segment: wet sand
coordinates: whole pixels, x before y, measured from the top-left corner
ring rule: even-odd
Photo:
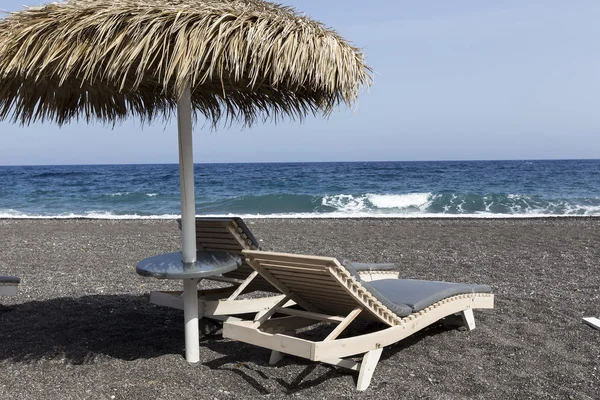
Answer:
[[[176,222],[163,220],[0,220],[0,274],[17,275],[23,279],[18,297],[0,297],[0,399],[196,399],[264,397],[333,398],[344,397],[369,398],[496,399],[551,398],[594,399],[600,394],[600,332],[582,323],[582,317],[600,315],[600,218],[512,219],[332,219],[246,220],[265,250],[336,256],[353,261],[397,263],[403,277],[491,284],[496,296],[496,309],[475,311],[477,329],[471,332],[435,325],[385,350],[367,392],[355,392],[356,374],[289,356],[275,366],[268,365],[269,350],[221,338],[216,324],[202,324],[200,364],[190,365],[184,361],[183,312],[148,304],[149,290],[180,289],[180,283],[140,277],[135,272],[135,263],[149,256],[179,249],[179,233]]]

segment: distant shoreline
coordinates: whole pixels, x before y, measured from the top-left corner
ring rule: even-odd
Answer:
[[[259,162],[255,161],[241,162],[236,161],[226,162],[210,162],[194,161],[194,165],[222,165],[226,164],[237,165],[253,165],[276,164],[340,164],[344,163],[348,164],[361,163],[446,163],[463,162],[468,163],[472,162],[476,163],[481,162],[526,162],[581,161],[598,161],[600,158],[523,158],[517,158],[513,159],[449,159],[427,160],[366,160],[368,161],[354,160],[350,161],[346,160],[304,161],[263,161]],[[166,165],[179,166],[178,162],[162,162],[154,163],[143,162],[139,163],[116,163],[64,164],[0,164],[0,168],[21,167],[78,167],[82,166],[86,167],[105,166],[141,166]]]
[[[221,218],[240,217],[246,220],[304,220],[302,221],[338,220],[342,221],[347,220],[361,221],[362,220],[468,220],[529,220],[580,219],[584,220],[593,219],[600,219],[599,215],[562,215],[524,216],[520,215],[464,216],[451,215],[443,216],[434,215],[396,216],[385,217],[379,216],[330,216],[312,216],[308,217],[300,216],[258,216],[236,215],[228,215],[210,216],[198,215],[197,218],[208,217]],[[120,216],[101,218],[103,217],[67,216],[63,217],[57,216],[44,216],[36,217],[29,216],[25,217],[0,217],[0,221],[33,221],[37,220],[54,221],[69,221],[73,220],[98,221],[176,221],[181,217],[162,216],[118,217]]]

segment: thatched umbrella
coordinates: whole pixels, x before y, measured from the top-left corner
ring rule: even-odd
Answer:
[[[194,188],[192,152],[192,116],[200,114],[215,125],[221,120],[249,125],[257,120],[285,118],[300,119],[309,114],[328,113],[339,103],[353,104],[361,86],[370,84],[370,75],[361,53],[334,32],[286,7],[257,0],[71,0],[12,13],[0,22],[0,120],[9,119],[26,124],[39,120],[51,120],[61,124],[76,120],[97,120],[111,124],[134,115],[145,121],[171,118],[177,109],[179,137],[182,220],[182,255],[184,264],[196,262]],[[196,280],[184,283],[184,294],[186,329],[186,358],[191,362],[199,361]]]

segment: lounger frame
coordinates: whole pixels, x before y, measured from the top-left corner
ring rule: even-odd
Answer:
[[[494,296],[488,293],[471,293],[449,297],[430,306],[423,310],[403,318],[396,315],[370,293],[334,258],[243,250],[247,263],[275,287],[285,294],[285,298],[265,312],[258,313],[253,321],[230,320],[224,323],[223,330],[224,337],[267,348],[272,350],[270,362],[277,363],[284,353],[341,367],[359,372],[357,390],[365,390],[369,385],[374,371],[384,347],[395,343],[444,318],[456,315],[468,330],[475,329],[472,308],[493,308]],[[357,318],[373,320],[383,323],[384,328],[376,332],[355,336],[340,338],[352,321]],[[296,330],[321,322],[329,322],[337,325],[323,340],[315,341],[295,337]],[[304,310],[281,307],[286,301],[293,301]],[[345,358],[364,353],[362,361],[358,362]],[[383,272],[373,274],[375,278],[389,277],[394,275]],[[456,318],[447,320],[455,325]]]
[[[275,288],[262,278],[245,262],[235,271],[220,276],[212,277],[205,279],[232,284],[224,288],[198,290],[198,301],[199,317],[206,317],[223,320],[222,316],[251,313],[267,310],[280,301],[284,296],[277,292]],[[243,249],[253,250],[258,248],[255,239],[249,236],[240,225],[237,218],[196,218],[196,245],[198,250],[217,251],[225,251],[240,254]],[[151,291],[150,296],[150,302],[154,304],[184,310],[183,291]],[[238,298],[243,294],[254,291],[274,292],[278,295],[255,298]]]

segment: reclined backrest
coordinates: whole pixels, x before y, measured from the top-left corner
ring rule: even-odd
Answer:
[[[203,217],[201,218],[196,218],[196,242],[197,250],[218,251],[225,251],[236,254],[241,255],[242,250],[256,250],[260,248],[257,240],[242,219],[238,217]],[[274,287],[258,275],[250,284],[243,293],[245,293],[257,290],[272,292],[278,292]],[[245,261],[242,255],[242,265],[234,271],[224,274],[226,277],[244,280],[254,271]],[[181,221],[179,220],[179,225],[181,229]]]
[[[400,323],[401,319],[372,295],[335,258],[292,254],[266,252],[251,250],[243,250],[242,254],[246,257],[246,261],[263,277],[284,294],[292,294],[292,299],[299,305],[310,311],[334,315],[346,315],[358,307],[363,309],[358,318],[381,321],[389,325],[394,325]]]

